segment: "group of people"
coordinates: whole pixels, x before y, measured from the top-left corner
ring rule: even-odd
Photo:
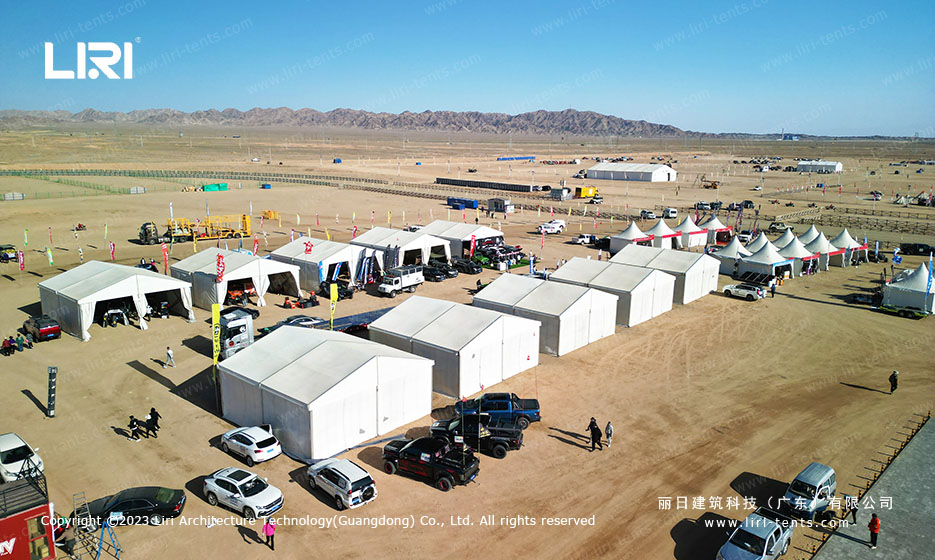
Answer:
[[[611,446],[614,429],[612,423],[608,421],[602,433],[602,431],[594,417],[590,417],[590,422],[587,428],[591,438],[591,452],[595,451],[595,446],[599,449],[603,451],[602,436],[606,436],[607,442],[607,447],[610,448]]]
[[[159,421],[162,417],[153,406],[150,411],[142,422],[130,414],[129,421],[128,427],[131,432],[127,439],[134,441],[141,441],[141,434],[147,438],[151,437],[158,438],[157,432],[160,430]],[[145,429],[145,434],[140,432]]]
[[[2,351],[0,351],[0,355],[9,356],[16,352],[21,352],[25,349],[32,349],[34,341],[31,334],[27,333],[25,338],[22,334],[17,333],[15,338],[11,335],[7,338],[3,338],[2,343]]]

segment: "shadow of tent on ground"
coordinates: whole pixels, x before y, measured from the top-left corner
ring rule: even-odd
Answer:
[[[213,341],[209,338],[202,335],[199,335],[182,340],[182,345],[206,357],[213,358]]]
[[[219,392],[213,376],[213,367],[209,366],[199,373],[171,389],[171,393],[184,399],[209,413],[220,417],[221,413],[219,403]]]

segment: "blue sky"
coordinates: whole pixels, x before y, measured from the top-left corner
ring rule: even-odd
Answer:
[[[400,2],[173,2],[154,0],[118,0],[97,2],[4,2],[0,8],[1,75],[0,109],[127,110],[163,107],[185,110],[266,107],[308,107],[324,111],[340,107],[378,111],[467,110],[510,113],[577,108],[711,132],[771,132],[783,129],[812,134],[935,136],[935,3],[929,1],[881,2],[821,2],[777,1],[636,3],[613,0],[506,2],[435,0]],[[45,80],[43,41],[55,43],[55,70],[75,69],[76,41],[133,42],[133,80]]]

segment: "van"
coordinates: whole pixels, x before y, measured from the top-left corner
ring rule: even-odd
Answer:
[[[675,219],[678,217],[678,213],[677,209],[673,208],[669,207],[671,208],[665,208],[663,212],[663,217],[667,219]]]
[[[826,512],[836,491],[836,478],[834,470],[830,467],[817,462],[813,462],[797,475],[788,488],[783,499],[784,505],[792,515],[808,519],[814,519],[817,514],[822,519],[833,512]]]
[[[225,359],[231,357],[240,350],[250,345],[254,342],[254,338],[253,317],[246,311],[237,309],[225,314],[220,317],[220,359]]]

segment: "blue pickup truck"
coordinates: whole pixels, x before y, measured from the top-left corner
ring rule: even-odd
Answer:
[[[458,401],[455,406],[457,414],[482,412],[490,415],[491,421],[506,419],[513,421],[522,429],[526,429],[530,423],[541,420],[539,400],[535,399],[522,399],[511,393],[487,393],[477,398],[465,401]]]

